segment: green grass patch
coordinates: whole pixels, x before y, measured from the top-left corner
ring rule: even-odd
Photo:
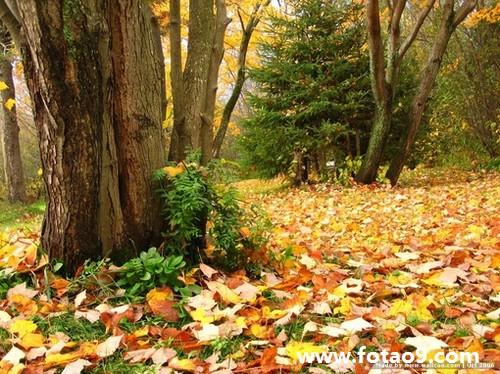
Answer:
[[[92,374],[135,374],[153,374],[158,372],[154,367],[150,367],[145,364],[132,364],[124,360],[122,352],[118,351],[115,354],[100,361],[95,368],[85,371]]]
[[[41,201],[37,201],[29,204],[17,203],[12,204],[4,200],[0,200],[0,230],[25,229],[32,231],[39,231],[42,219],[46,206],[45,202]]]
[[[83,318],[76,319],[73,314],[65,313],[58,316],[47,318],[34,317],[33,321],[36,323],[43,335],[48,336],[61,332],[68,336],[74,341],[82,341],[103,340],[106,336],[105,326],[99,321],[93,323]]]

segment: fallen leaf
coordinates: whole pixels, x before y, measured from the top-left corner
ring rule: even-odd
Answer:
[[[104,342],[97,345],[96,352],[97,355],[102,358],[110,356],[114,354],[118,348],[123,337],[123,335],[119,335],[121,336],[112,336],[106,339]]]

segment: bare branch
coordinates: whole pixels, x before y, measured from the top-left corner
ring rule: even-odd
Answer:
[[[425,20],[432,9],[434,5],[436,0],[429,0],[427,4],[421,11],[419,14],[417,21],[414,26],[413,30],[411,31],[409,35],[400,48],[399,53],[399,60],[403,60],[402,59],[416,38]]]
[[[456,27],[459,25],[476,6],[478,2],[478,0],[466,0],[459,8],[455,14],[455,16],[453,22],[453,26]]]

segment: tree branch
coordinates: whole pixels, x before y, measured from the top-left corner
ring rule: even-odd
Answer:
[[[478,0],[465,0],[459,8],[455,14],[455,16],[453,20],[453,26],[456,27],[464,20],[467,16],[476,6],[478,2]]]
[[[415,24],[413,29],[407,38],[401,46],[398,54],[400,62],[416,38],[425,20],[432,9],[436,0],[429,0],[427,4],[421,11]]]

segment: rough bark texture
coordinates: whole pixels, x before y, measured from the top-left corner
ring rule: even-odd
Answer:
[[[242,23],[242,29],[243,33],[239,48],[238,63],[238,69],[236,81],[231,94],[224,108],[220,125],[214,140],[212,148],[213,156],[214,157],[219,159],[222,146],[228,129],[232,114],[240,96],[243,88],[246,77],[246,60],[250,41],[253,33],[260,21],[260,10],[270,4],[270,0],[266,0],[257,4],[246,26]]]
[[[0,125],[0,140],[4,164],[4,169],[9,201],[13,202],[26,200],[26,194],[22,161],[19,137],[19,129],[15,105],[10,111],[5,107],[5,103],[10,99],[15,99],[15,91],[12,73],[12,62],[8,55],[0,57],[0,80],[7,83],[8,89],[1,91],[2,121]]]
[[[201,161],[203,165],[208,164],[212,156],[214,121],[214,115],[217,95],[219,71],[224,54],[224,38],[227,27],[231,20],[227,16],[227,12],[225,0],[216,0],[216,6],[217,12],[212,48],[212,54],[208,71],[207,88],[205,101],[202,115],[202,119],[200,135],[200,141],[202,156]]]
[[[185,125],[189,139],[180,139],[181,148],[179,154],[184,155],[188,149],[196,149],[200,148],[200,135],[202,120],[202,114],[205,102],[208,82],[208,72],[211,60],[214,28],[214,0],[190,0],[189,38],[187,59],[184,74],[184,95]],[[181,149],[183,145],[187,145],[185,149]]]
[[[186,147],[185,143],[188,138],[185,124],[184,105],[184,94],[183,71],[182,62],[181,29],[181,21],[180,0],[170,0],[169,4],[170,6],[169,40],[170,44],[170,74],[173,108],[173,128],[168,157],[169,161],[179,161],[183,159],[183,154]],[[181,145],[181,139],[183,142]]]
[[[386,71],[384,60],[384,52],[381,31],[378,0],[368,0],[366,4],[366,10],[369,48],[370,56],[370,69],[372,88],[376,108],[375,117],[372,127],[367,151],[360,169],[356,176],[356,180],[361,183],[369,184],[375,180],[386,141],[389,134],[392,116],[392,88],[386,80],[386,76],[392,78],[392,74]],[[397,50],[394,44],[395,38],[392,34],[389,45],[390,52]],[[395,62],[391,52],[391,54],[388,59],[392,65]]]
[[[157,36],[153,31],[153,20],[144,2],[139,0],[49,1],[23,0],[18,2],[22,26],[27,44],[25,61],[28,84],[32,98],[38,131],[48,206],[42,232],[42,244],[52,258],[62,259],[68,271],[72,272],[87,259],[104,255],[125,258],[158,242],[160,237],[160,223],[158,206],[155,202],[151,177],[153,171],[163,165],[163,151],[161,137],[161,125],[164,113],[164,75],[161,52]]]
[[[420,126],[427,102],[439,71],[443,57],[452,34],[458,25],[474,7],[477,1],[466,1],[456,13],[454,11],[454,0],[446,0],[443,8],[443,12],[439,29],[434,39],[432,47],[424,69],[421,74],[419,84],[411,105],[410,114],[410,120],[400,139],[399,150],[393,159],[385,176],[390,180],[392,185],[396,185],[406,160],[410,152],[418,130]]]

